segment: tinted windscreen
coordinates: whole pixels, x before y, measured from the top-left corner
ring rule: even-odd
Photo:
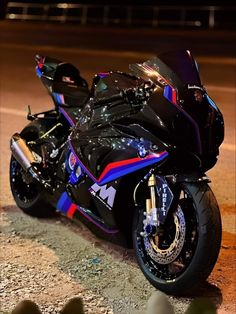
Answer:
[[[150,80],[154,83],[160,86],[171,85],[177,89],[181,89],[187,86],[187,84],[201,86],[199,75],[196,63],[189,51],[183,50],[176,51],[162,54],[159,57],[155,57],[141,64],[134,64],[130,65],[130,68],[134,74],[146,80]]]

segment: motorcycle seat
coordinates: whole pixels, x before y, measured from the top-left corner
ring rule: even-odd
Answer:
[[[87,100],[88,100],[90,93],[88,87],[85,87],[73,85],[63,82],[55,82],[52,87],[53,94],[54,93],[62,94],[64,97],[64,103],[59,103],[66,106],[71,107],[83,107]]]

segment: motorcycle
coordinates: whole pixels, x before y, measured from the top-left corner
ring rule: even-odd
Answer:
[[[224,123],[222,114],[201,83],[197,63],[189,50],[178,50],[164,53],[145,62],[130,65],[130,73],[116,71],[102,72],[94,76],[91,88],[74,65],[49,57],[36,55],[36,72],[54,101],[54,108],[48,111],[32,114],[30,108],[27,117],[30,122],[20,133],[15,133],[9,141],[12,155],[10,162],[10,183],[12,194],[18,207],[29,215],[43,217],[56,211],[72,219],[80,219],[97,235],[106,239],[134,249],[138,264],[144,275],[153,286],[167,293],[179,294],[207,279],[214,267],[220,250],[222,229],[220,211],[215,197],[208,184],[211,180],[204,174],[216,164],[220,146],[224,137]]]

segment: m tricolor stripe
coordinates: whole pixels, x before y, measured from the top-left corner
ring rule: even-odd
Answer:
[[[168,156],[168,152],[164,151],[159,153],[153,153],[143,158],[137,157],[123,160],[115,162],[113,162],[107,165],[98,179],[94,177],[77,156],[75,152],[71,143],[72,142],[69,143],[71,151],[73,152],[76,157],[78,162],[83,170],[87,173],[92,180],[100,185],[102,185],[117,179],[120,177],[128,174],[138,170],[156,163],[159,162]]]
[[[109,228],[103,224],[98,222],[87,213],[85,209],[83,209],[74,203],[72,201],[67,193],[68,192],[63,192],[58,201],[56,207],[57,209],[71,219],[74,218],[75,213],[77,212],[95,225],[104,232],[110,234],[115,234],[119,232],[119,230],[117,229],[113,229]]]

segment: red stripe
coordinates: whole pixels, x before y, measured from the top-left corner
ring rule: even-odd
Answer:
[[[142,160],[149,159],[152,157],[154,157],[154,155],[150,155],[144,158],[137,157],[125,160],[114,162],[111,163],[107,165],[103,172],[100,176],[98,180],[98,182],[102,180],[105,176],[111,169],[116,168],[120,166],[132,164]]]
[[[175,89],[173,87],[172,89],[172,103],[177,104],[177,93]]]
[[[67,210],[67,215],[69,218],[73,218],[73,216],[77,208],[77,206],[76,205],[72,203],[68,211]]]

